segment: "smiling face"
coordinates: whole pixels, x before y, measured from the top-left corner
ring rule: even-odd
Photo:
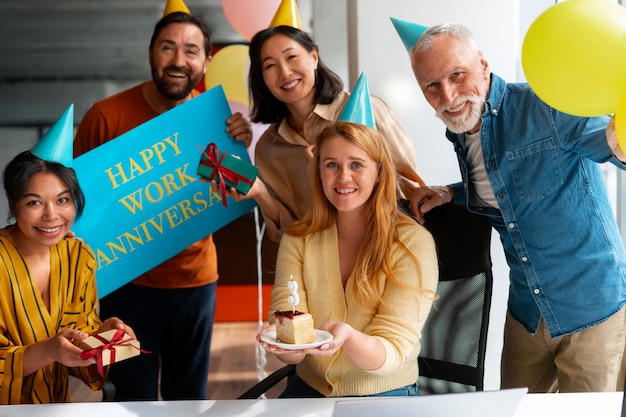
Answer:
[[[49,172],[38,172],[32,176],[24,196],[15,203],[14,213],[16,220],[16,225],[13,229],[13,236],[19,248],[23,250],[28,248],[47,247],[55,245],[65,236],[72,226],[76,211],[76,206],[68,186],[57,176]]]
[[[304,102],[313,104],[315,93],[315,72],[318,62],[318,55],[316,51],[309,52],[295,40],[282,34],[276,34],[265,41],[261,49],[261,65],[264,82],[274,97],[288,105]]]
[[[378,162],[369,157],[365,151],[341,136],[332,136],[320,144],[319,154],[320,158],[320,177],[324,193],[326,197],[339,213],[352,212],[363,213],[366,203],[371,196],[378,179]]]
[[[431,47],[424,51],[414,51],[412,58],[413,70],[418,83],[430,105],[436,110],[436,114],[446,125],[454,133],[475,132],[479,129],[481,118],[489,88],[490,72],[488,64],[481,53],[476,48],[459,38],[445,34],[441,34],[434,39]]]
[[[187,97],[202,78],[206,70],[209,59],[208,53],[205,49],[203,33],[198,26],[188,23],[172,23],[162,29],[149,52],[149,58],[153,80],[160,94],[171,100],[181,100]]]

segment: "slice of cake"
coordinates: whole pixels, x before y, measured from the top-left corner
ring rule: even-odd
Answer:
[[[314,322],[311,314],[295,311],[277,311],[273,314],[276,320],[276,338],[283,343],[296,344],[307,344],[316,341],[316,335],[314,329]]]

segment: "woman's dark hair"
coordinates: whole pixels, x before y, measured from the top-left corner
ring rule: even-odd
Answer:
[[[47,172],[55,175],[68,186],[71,195],[75,203],[76,209],[76,218],[79,219],[83,212],[85,203],[85,199],[74,170],[56,162],[45,161],[35,156],[29,151],[24,151],[11,160],[6,166],[3,173],[3,181],[11,217],[15,217],[15,206],[17,202],[23,198],[27,191],[32,177],[39,172]]]
[[[250,64],[248,85],[250,97],[252,101],[251,120],[256,123],[276,123],[290,114],[284,103],[274,97],[264,82],[261,58],[261,50],[265,42],[274,35],[281,34],[295,40],[308,52],[318,51],[318,47],[306,32],[290,26],[278,26],[268,28],[257,33],[250,41],[249,50]],[[343,83],[340,77],[326,66],[319,57],[316,75],[314,100],[316,104],[328,104],[334,101],[343,88]]]
[[[170,24],[181,23],[192,24],[196,26],[202,31],[204,40],[204,46],[207,58],[211,55],[212,51],[211,35],[211,31],[210,29],[202,18],[183,12],[173,12],[161,18],[156,24],[151,38],[149,47],[152,49],[157,38],[162,30]]]

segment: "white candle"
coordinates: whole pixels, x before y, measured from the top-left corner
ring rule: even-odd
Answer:
[[[295,308],[299,303],[298,287],[298,283],[295,281],[293,281],[292,276],[290,276],[290,280],[287,285],[291,293],[291,294],[287,299],[288,304],[292,307],[292,311],[295,312]]]

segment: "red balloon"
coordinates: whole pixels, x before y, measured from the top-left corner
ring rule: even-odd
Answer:
[[[238,33],[248,41],[259,31],[268,27],[282,0],[222,0],[222,7],[227,20]]]

